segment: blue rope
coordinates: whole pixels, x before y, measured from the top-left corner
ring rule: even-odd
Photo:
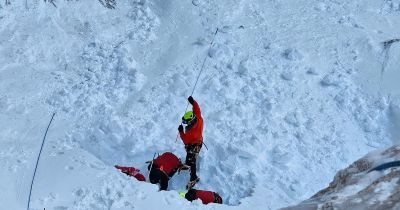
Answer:
[[[378,166],[370,170],[369,172],[374,171],[381,171],[385,170],[389,168],[395,167],[399,167],[400,165],[400,161],[393,161],[391,162],[385,163]]]
[[[47,133],[52,122],[55,115],[55,113],[53,113],[53,114],[50,121],[48,125],[42,141],[42,142],[38,157],[37,159],[35,168],[31,183],[30,188],[30,190],[28,199],[27,210],[29,210],[30,206],[30,202],[31,198],[32,189],[38,165],[41,154],[44,144],[47,134]]]

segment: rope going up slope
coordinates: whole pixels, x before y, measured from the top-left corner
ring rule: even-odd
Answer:
[[[37,169],[41,154],[44,144],[49,128],[51,124],[56,113],[53,113],[53,114],[49,123],[45,132],[42,142],[41,146],[37,159],[35,167],[34,172],[31,183],[30,188],[28,200],[27,206],[27,210],[29,210],[30,206],[30,203],[32,191],[34,181]]]
[[[206,55],[204,59],[199,73],[196,79],[196,81],[193,88],[191,93],[190,96],[193,96],[195,89],[197,85],[199,79],[203,71],[208,55]],[[207,51],[208,53],[211,49],[214,42],[216,36],[219,30],[219,28],[217,28],[209,45],[208,51]],[[188,101],[186,108],[185,107],[185,112],[186,112],[189,106],[189,102]],[[179,132],[178,131],[175,142],[177,142],[179,136]]]

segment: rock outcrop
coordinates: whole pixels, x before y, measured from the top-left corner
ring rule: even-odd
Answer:
[[[371,210],[381,210],[400,209],[400,146],[398,145],[385,150],[373,152],[355,162],[345,169],[339,171],[327,188],[320,191],[310,198],[294,206],[284,208],[281,210],[312,210],[316,209],[321,210],[337,210],[341,209],[362,210],[368,209]]]

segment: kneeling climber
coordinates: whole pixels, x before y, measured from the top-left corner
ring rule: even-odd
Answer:
[[[148,168],[150,171],[149,175],[149,179],[152,184],[159,184],[160,188],[160,190],[167,190],[168,186],[168,182],[171,177],[178,171],[183,170],[187,170],[190,168],[182,163],[180,159],[172,153],[170,152],[166,152],[159,156],[155,159],[152,161],[148,161],[149,165]]]

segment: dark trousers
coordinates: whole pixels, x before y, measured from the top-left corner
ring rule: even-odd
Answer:
[[[197,178],[196,170],[197,170],[196,166],[197,158],[202,146],[202,144],[187,144],[189,145],[185,145],[185,147],[187,154],[185,162],[186,165],[190,166],[190,181],[196,180]]]

